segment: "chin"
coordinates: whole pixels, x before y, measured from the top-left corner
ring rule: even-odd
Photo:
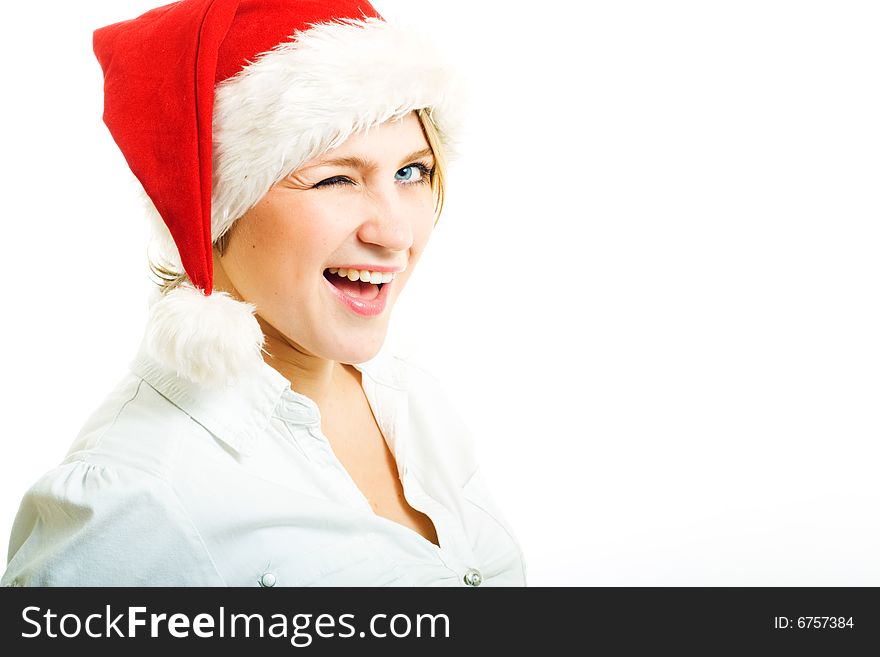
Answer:
[[[353,336],[348,339],[342,339],[334,345],[326,345],[327,348],[323,350],[326,358],[339,362],[349,364],[358,364],[372,359],[379,353],[385,341],[387,331],[384,327],[381,332],[368,338]]]
[[[359,348],[349,350],[341,351],[336,355],[331,357],[332,360],[342,363],[349,364],[359,364],[370,360],[378,354],[382,346],[381,342],[377,347],[370,349]]]

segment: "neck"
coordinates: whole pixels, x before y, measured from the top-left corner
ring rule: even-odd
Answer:
[[[331,399],[339,384],[347,373],[345,366],[340,363],[310,354],[296,344],[289,341],[275,329],[258,318],[265,337],[263,358],[265,362],[275,369],[290,381],[293,390],[310,398],[321,408]]]

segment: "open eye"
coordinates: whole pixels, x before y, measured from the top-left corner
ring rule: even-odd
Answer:
[[[413,163],[397,171],[395,175],[396,179],[407,184],[413,184],[429,182],[434,173],[434,169],[429,169],[425,164],[419,163]]]
[[[396,179],[407,183],[416,182],[424,175],[421,170],[413,165],[409,165],[399,170],[395,175]]]

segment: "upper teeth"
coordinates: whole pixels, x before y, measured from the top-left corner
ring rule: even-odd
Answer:
[[[338,268],[330,268],[329,271],[332,274],[336,274],[341,277],[346,277],[352,281],[360,281],[374,284],[387,283],[393,280],[395,275],[394,272],[381,272],[365,270]]]

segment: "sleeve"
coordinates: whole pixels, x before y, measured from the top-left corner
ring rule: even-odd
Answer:
[[[195,528],[182,508],[170,484],[160,477],[128,466],[95,464],[83,461],[74,461],[62,465],[46,474],[26,492],[14,522],[10,540],[7,569],[0,582],[4,586],[219,586],[224,584]]]

